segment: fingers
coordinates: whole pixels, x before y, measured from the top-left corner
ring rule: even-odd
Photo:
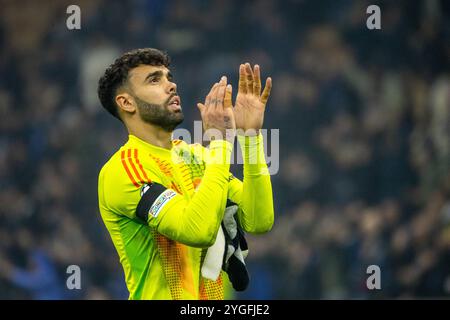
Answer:
[[[223,107],[227,82],[227,78],[224,76],[223,75],[220,81],[217,89],[215,105],[216,108]]]
[[[247,92],[246,76],[245,69],[245,65],[241,64],[239,68],[239,92],[246,94]]]
[[[225,95],[227,86],[227,78],[223,75],[219,83],[215,83],[206,97],[205,102],[204,104],[200,103],[197,103],[197,107],[199,108],[200,112],[203,112],[209,108],[213,108],[222,107],[224,103],[225,99]],[[230,98],[230,102],[229,102],[231,105],[231,96]]]
[[[218,85],[220,84],[216,83],[212,86],[212,87],[205,100],[205,104],[203,105],[208,106],[209,106],[211,102],[212,97],[214,96]]]
[[[259,96],[261,95],[261,82],[260,73],[260,69],[259,65],[255,65],[254,67],[253,74],[253,81],[254,79],[253,88],[253,93]]]
[[[255,94],[259,96],[261,95],[261,86],[260,69],[259,65],[255,65],[253,69],[249,63],[245,63],[240,65],[239,70],[239,92],[245,94],[249,93],[251,94]]]
[[[228,84],[226,87],[224,101],[224,108],[231,108],[232,106],[232,88],[231,84]]]
[[[206,108],[204,104],[200,103],[197,103],[197,106],[200,111],[200,113],[203,113],[205,109]]]
[[[249,63],[246,63],[245,66],[246,79],[246,83],[247,93],[253,93],[253,72]]]
[[[272,86],[272,80],[269,76],[266,81],[265,87],[262,94],[261,98],[261,102],[265,105],[266,104],[269,97]]]

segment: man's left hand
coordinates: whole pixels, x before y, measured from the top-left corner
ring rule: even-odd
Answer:
[[[261,95],[261,86],[260,69],[259,65],[254,65],[253,71],[249,63],[241,64],[239,70],[239,88],[234,109],[236,128],[243,130],[248,135],[258,134],[263,124],[265,107],[270,94],[272,84],[272,80],[270,77],[266,79],[265,87]]]

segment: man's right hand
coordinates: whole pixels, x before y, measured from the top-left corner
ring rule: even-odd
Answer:
[[[232,89],[231,84],[227,85],[227,79],[224,75],[219,82],[214,84],[206,98],[204,104],[198,103],[197,105],[200,111],[206,136],[211,140],[226,140],[232,143],[234,142],[236,125],[231,101],[232,93]]]

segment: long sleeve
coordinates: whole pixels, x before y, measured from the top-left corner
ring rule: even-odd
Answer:
[[[206,247],[212,245],[215,241],[218,230],[223,217],[228,191],[228,181],[232,144],[225,141],[219,140],[211,142],[210,147],[209,159],[207,164],[202,182],[193,197],[188,201],[182,196],[178,194],[167,202],[159,212],[157,217],[153,217],[149,214],[149,225],[155,227],[157,231],[169,238],[188,245],[198,247]]]
[[[239,204],[241,210],[238,211],[238,217],[243,230],[250,233],[263,233],[268,231],[272,228],[274,221],[274,216],[272,187],[269,173],[264,155],[263,137],[260,133],[258,136],[251,137],[245,136],[238,136],[238,140],[241,148],[244,161],[244,173],[243,184],[237,179],[230,180],[230,198]]]

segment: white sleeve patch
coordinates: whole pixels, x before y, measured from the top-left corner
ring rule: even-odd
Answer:
[[[161,210],[168,201],[173,198],[176,194],[176,192],[170,189],[167,189],[167,190],[160,194],[150,208],[148,213],[155,218],[156,218]]]

